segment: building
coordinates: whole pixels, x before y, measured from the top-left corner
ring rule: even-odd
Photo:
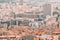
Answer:
[[[44,4],[43,7],[43,12],[45,16],[47,15],[51,15],[51,4]]]

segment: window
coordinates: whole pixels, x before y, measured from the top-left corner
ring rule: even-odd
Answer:
[[[16,20],[12,20],[11,23],[11,25],[16,25]]]
[[[16,17],[22,17],[22,14],[16,14]]]

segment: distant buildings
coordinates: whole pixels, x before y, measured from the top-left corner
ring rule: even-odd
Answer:
[[[22,5],[19,2],[21,2],[22,1],[23,2],[23,0],[20,0],[20,1],[19,0],[18,1],[16,1],[17,3],[9,4],[9,3],[2,3],[0,4],[0,19],[1,19],[1,21],[6,21],[9,20],[12,23],[11,25],[15,25],[16,24],[17,26],[20,26],[23,25],[23,26],[32,26],[32,27],[39,27],[39,25],[48,25],[48,24],[52,24],[53,19],[55,23],[55,19],[54,19],[55,17],[54,16],[55,14],[58,14],[55,11],[57,11],[57,10],[54,10],[56,6],[55,4],[43,3],[38,6],[34,6],[34,5],[28,5],[28,3],[24,4],[24,3],[22,3]],[[60,11],[59,9],[58,13],[60,13],[59,11]],[[24,21],[25,19],[26,21]],[[41,24],[39,24],[40,22]],[[30,25],[31,23],[32,25]],[[32,6],[30,7],[30,6]],[[13,20],[11,21],[11,20]],[[53,7],[52,6],[53,6]],[[55,7],[54,6],[55,6]],[[54,7],[54,8],[53,7]],[[53,8],[53,9],[52,8]],[[58,8],[57,8],[58,9]],[[53,15],[54,14],[54,15]]]

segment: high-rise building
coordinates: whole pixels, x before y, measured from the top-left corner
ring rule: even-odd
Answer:
[[[47,15],[51,15],[51,4],[44,4],[43,7],[43,12],[45,16]]]

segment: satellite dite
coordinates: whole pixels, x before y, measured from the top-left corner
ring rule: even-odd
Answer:
[[[60,40],[60,0],[0,0],[0,40]]]

